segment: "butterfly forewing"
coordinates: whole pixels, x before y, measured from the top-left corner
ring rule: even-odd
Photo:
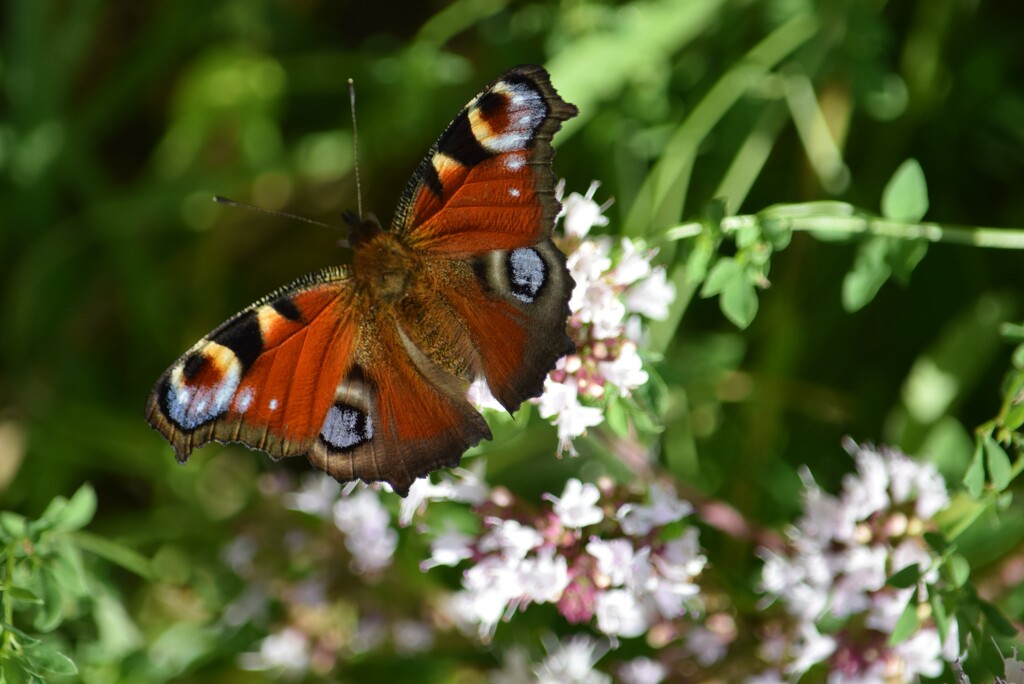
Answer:
[[[427,154],[402,197],[390,233],[368,220],[359,223],[352,268],[332,269],[310,276],[266,297],[222,325],[187,352],[158,381],[148,403],[148,421],[172,443],[181,462],[207,441],[237,441],[277,458],[306,453],[313,465],[340,480],[386,481],[403,497],[415,479],[437,468],[455,466],[466,449],[491,436],[485,420],[465,399],[469,381],[482,376],[508,411],[541,392],[544,378],[559,357],[573,349],[565,328],[572,283],[563,256],[549,239],[559,206],[554,196],[551,136],[577,110],[559,97],[542,67],[524,66],[512,69],[483,90],[458,115]]]
[[[334,268],[303,278],[248,307],[198,342],[161,376],[149,398],[147,420],[173,444],[179,462],[187,460],[192,450],[209,441],[238,441],[278,457],[307,453],[339,381],[352,361],[356,330],[350,322],[354,292],[348,269]]]
[[[576,107],[561,99],[551,84],[547,72],[539,66],[521,66],[508,71],[477,95],[452,121],[425,157],[402,197],[392,229],[410,245],[425,252],[454,255],[469,255],[491,250],[531,246],[549,236],[560,207],[554,196],[555,179],[550,164],[553,152],[549,141],[562,122],[576,115]]]

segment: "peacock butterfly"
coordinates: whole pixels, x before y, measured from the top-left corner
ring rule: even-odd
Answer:
[[[550,240],[560,206],[554,192],[551,137],[578,109],[560,98],[543,67],[526,65],[508,70],[470,101],[431,147],[403,193],[389,231],[372,217],[354,220],[351,231],[352,263],[309,274],[255,302],[196,343],[159,378],[147,402],[147,421],[172,444],[179,462],[185,463],[193,449],[209,441],[239,442],[277,458],[306,454],[312,465],[339,480],[385,481],[404,497],[415,479],[439,468],[458,465],[464,450],[491,436],[487,423],[465,397],[473,379],[483,377],[497,400],[510,412],[542,391],[544,378],[559,358],[575,349],[565,330],[573,284],[564,256]]]

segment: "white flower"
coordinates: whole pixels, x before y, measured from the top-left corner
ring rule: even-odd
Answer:
[[[837,617],[844,617],[866,610],[870,605],[869,592],[877,591],[883,587],[887,578],[886,563],[888,556],[888,550],[879,544],[872,546],[853,546],[834,556],[836,560],[834,570],[839,576],[836,582],[830,612]]]
[[[846,475],[843,481],[843,504],[852,511],[852,515],[858,520],[865,520],[873,514],[889,507],[891,502],[888,491],[890,479],[885,460],[878,454],[869,450],[861,449],[853,453],[857,467],[857,475]]]
[[[535,684],[536,680],[531,669],[531,663],[527,651],[522,646],[513,646],[504,653],[502,659],[502,668],[497,671],[491,672],[489,677],[491,684]]]
[[[546,493],[545,497],[554,503],[553,509],[563,526],[572,529],[577,529],[601,522],[604,518],[604,514],[601,508],[596,505],[600,498],[600,492],[596,486],[590,483],[583,484],[579,479],[571,478],[567,482],[560,498]]]
[[[877,594],[871,599],[869,612],[865,620],[866,627],[888,634],[892,632],[913,594],[913,588],[906,588],[890,592]]]
[[[607,207],[594,202],[593,197],[601,183],[597,181],[593,181],[584,196],[573,191],[563,202],[561,215],[563,219],[563,229],[566,237],[584,238],[594,226],[606,226],[610,220],[601,214]]]
[[[598,629],[608,635],[627,637],[635,637],[645,633],[649,626],[643,607],[631,591],[621,589],[614,589],[597,594],[595,602],[595,611]]]
[[[488,517],[484,522],[492,527],[481,540],[480,547],[482,551],[502,550],[510,560],[521,560],[525,558],[529,551],[541,545],[543,541],[542,535],[534,528],[524,525],[514,520],[506,520],[495,517]]]
[[[696,527],[689,527],[681,536],[668,542],[664,546],[654,557],[653,561],[662,575],[668,579],[678,582],[689,582],[692,578],[701,573],[707,562],[707,558],[700,553],[699,532]]]
[[[693,507],[687,502],[679,500],[673,488],[663,486],[657,483],[651,483],[649,490],[650,501],[649,505],[625,504],[616,512],[616,517],[625,533],[632,536],[642,536],[648,534],[654,527],[661,526],[680,520],[693,512]]]
[[[339,495],[341,488],[339,483],[333,478],[325,474],[309,474],[303,478],[301,487],[297,491],[285,494],[283,498],[285,506],[290,509],[304,512],[326,519],[331,514],[332,508]]]
[[[581,436],[587,428],[602,424],[604,417],[601,409],[582,405],[579,401],[576,382],[557,383],[549,377],[545,379],[543,395],[538,400],[540,416],[547,419],[554,418],[553,424],[557,426],[560,444],[559,451],[567,451],[575,457],[576,452],[572,445],[572,439]]]
[[[611,684],[611,677],[592,668],[607,650],[607,646],[595,641],[586,635],[577,635],[565,642],[558,642],[550,639],[546,640],[545,646],[549,654],[534,671],[537,684]]]
[[[942,654],[942,643],[936,630],[929,628],[920,630],[907,639],[896,646],[895,651],[903,662],[903,677],[907,680],[913,681],[917,675],[934,678],[942,674],[945,664]]]
[[[901,453],[889,451],[888,467],[891,475],[890,486],[894,503],[900,504],[915,499],[915,513],[922,518],[930,518],[949,504],[948,493],[944,479],[932,463],[919,462]]]
[[[585,240],[567,256],[567,267],[576,284],[575,288],[569,303],[570,308],[573,313],[579,311],[580,307],[579,303],[584,295],[586,287],[595,282],[599,281],[612,266],[612,261],[609,255],[611,246],[609,239]]]
[[[479,505],[489,496],[489,488],[482,475],[487,462],[483,459],[476,459],[470,468],[456,468],[441,476],[442,480],[436,483],[432,482],[429,476],[416,479],[410,488],[409,495],[400,503],[399,524],[404,527],[408,526],[416,513],[425,509],[427,501],[453,501]]]
[[[417,478],[410,487],[408,495],[400,502],[399,525],[405,527],[409,525],[417,512],[424,508],[427,501],[449,500],[453,496],[454,489],[450,481],[444,480],[437,483],[432,482],[430,476]]]
[[[625,342],[621,347],[618,357],[612,361],[602,361],[598,363],[598,370],[605,379],[619,387],[627,397],[632,390],[643,385],[649,380],[649,375],[642,367],[642,361],[636,350],[635,344]]]
[[[598,561],[598,571],[607,578],[608,586],[618,587],[626,583],[632,572],[635,552],[631,542],[624,539],[603,540],[594,536],[586,545],[586,552]]]
[[[803,623],[796,641],[793,646],[795,658],[785,670],[790,674],[799,675],[803,673],[813,665],[826,659],[835,651],[836,641],[831,637],[821,635],[812,623]]]
[[[1018,654],[1015,648],[1011,657],[1004,659],[1004,672],[1005,684],[1024,684],[1024,662],[1017,660]]]
[[[501,404],[493,395],[485,379],[481,377],[475,380],[469,387],[467,391],[467,398],[477,409],[490,409],[504,412],[505,408]]]
[[[648,276],[651,272],[650,262],[654,254],[640,252],[630,238],[621,238],[621,256],[611,275],[612,282],[617,285],[630,285]]]
[[[664,681],[668,673],[667,668],[657,661],[644,657],[639,657],[622,664],[618,671],[621,681],[625,684],[659,684]]]
[[[648,277],[639,281],[627,290],[625,294],[625,307],[631,312],[638,313],[655,320],[663,320],[668,317],[669,307],[676,298],[676,285],[668,280],[665,267],[654,267]]]
[[[558,601],[569,582],[568,568],[566,559],[562,556],[556,555],[553,548],[542,548],[535,557],[525,559],[518,568],[523,595],[529,600],[536,603],[553,603]]]
[[[580,280],[575,287],[569,303],[571,311],[577,316],[582,323],[588,323],[592,325],[591,335],[596,339],[610,339],[618,337],[622,332],[622,325],[626,312],[626,306],[611,285],[603,280],[588,282]]]
[[[798,471],[805,488],[804,499],[804,513],[797,525],[798,532],[796,541],[801,551],[813,546],[822,549],[830,546],[833,541],[852,541],[857,519],[851,508],[843,505],[839,499],[823,492],[817,485],[806,466],[801,466]]]
[[[440,566],[453,567],[462,561],[471,558],[473,554],[472,545],[474,538],[470,535],[464,534],[452,528],[449,523],[448,529],[431,540],[431,557],[421,563],[421,569],[425,571]]]
[[[397,532],[390,527],[390,514],[380,501],[375,491],[369,488],[360,488],[356,493],[338,500],[334,505],[333,512],[334,521],[339,530],[345,533],[345,544],[353,559],[353,569],[357,572],[372,572],[381,570],[389,566],[398,542]]]
[[[241,655],[240,662],[241,667],[246,670],[279,670],[291,674],[297,674],[307,671],[309,664],[309,657],[307,639],[305,635],[297,629],[289,627],[277,633],[269,635],[260,642],[259,652],[253,653],[246,653]]]
[[[767,671],[755,675],[749,676],[743,681],[743,684],[785,684],[785,680],[780,672],[776,671]]]
[[[456,594],[450,607],[461,624],[476,626],[480,638],[486,640],[492,635],[497,624],[505,614],[510,602],[524,594],[518,573],[507,561],[498,556],[492,555],[486,557],[463,573],[463,591]]]

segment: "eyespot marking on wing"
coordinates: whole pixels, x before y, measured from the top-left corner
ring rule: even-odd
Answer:
[[[342,402],[336,402],[329,410],[320,432],[321,439],[329,446],[338,451],[344,451],[352,449],[371,440],[374,432],[372,416],[355,407]]]
[[[162,412],[182,430],[190,431],[216,418],[226,412],[239,385],[243,370],[241,362],[232,350],[209,340],[201,350],[192,353],[170,371],[161,391]]]
[[[547,266],[538,252],[531,248],[521,248],[510,251],[507,264],[508,276],[511,292],[516,298],[525,303],[531,303],[536,300],[547,279]]]

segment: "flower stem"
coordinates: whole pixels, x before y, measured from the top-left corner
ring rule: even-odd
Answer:
[[[771,207],[757,214],[740,215],[724,218],[721,223],[721,230],[727,234],[734,233],[745,227],[755,226],[766,220],[784,220],[793,231],[811,232],[835,238],[858,235],[876,235],[908,240],[922,240],[1000,249],[1024,249],[1024,229],[947,225],[930,222],[910,223],[862,214],[852,205],[838,202],[811,202]],[[691,222],[669,229],[665,235],[670,241],[698,236],[704,229],[700,222]]]

